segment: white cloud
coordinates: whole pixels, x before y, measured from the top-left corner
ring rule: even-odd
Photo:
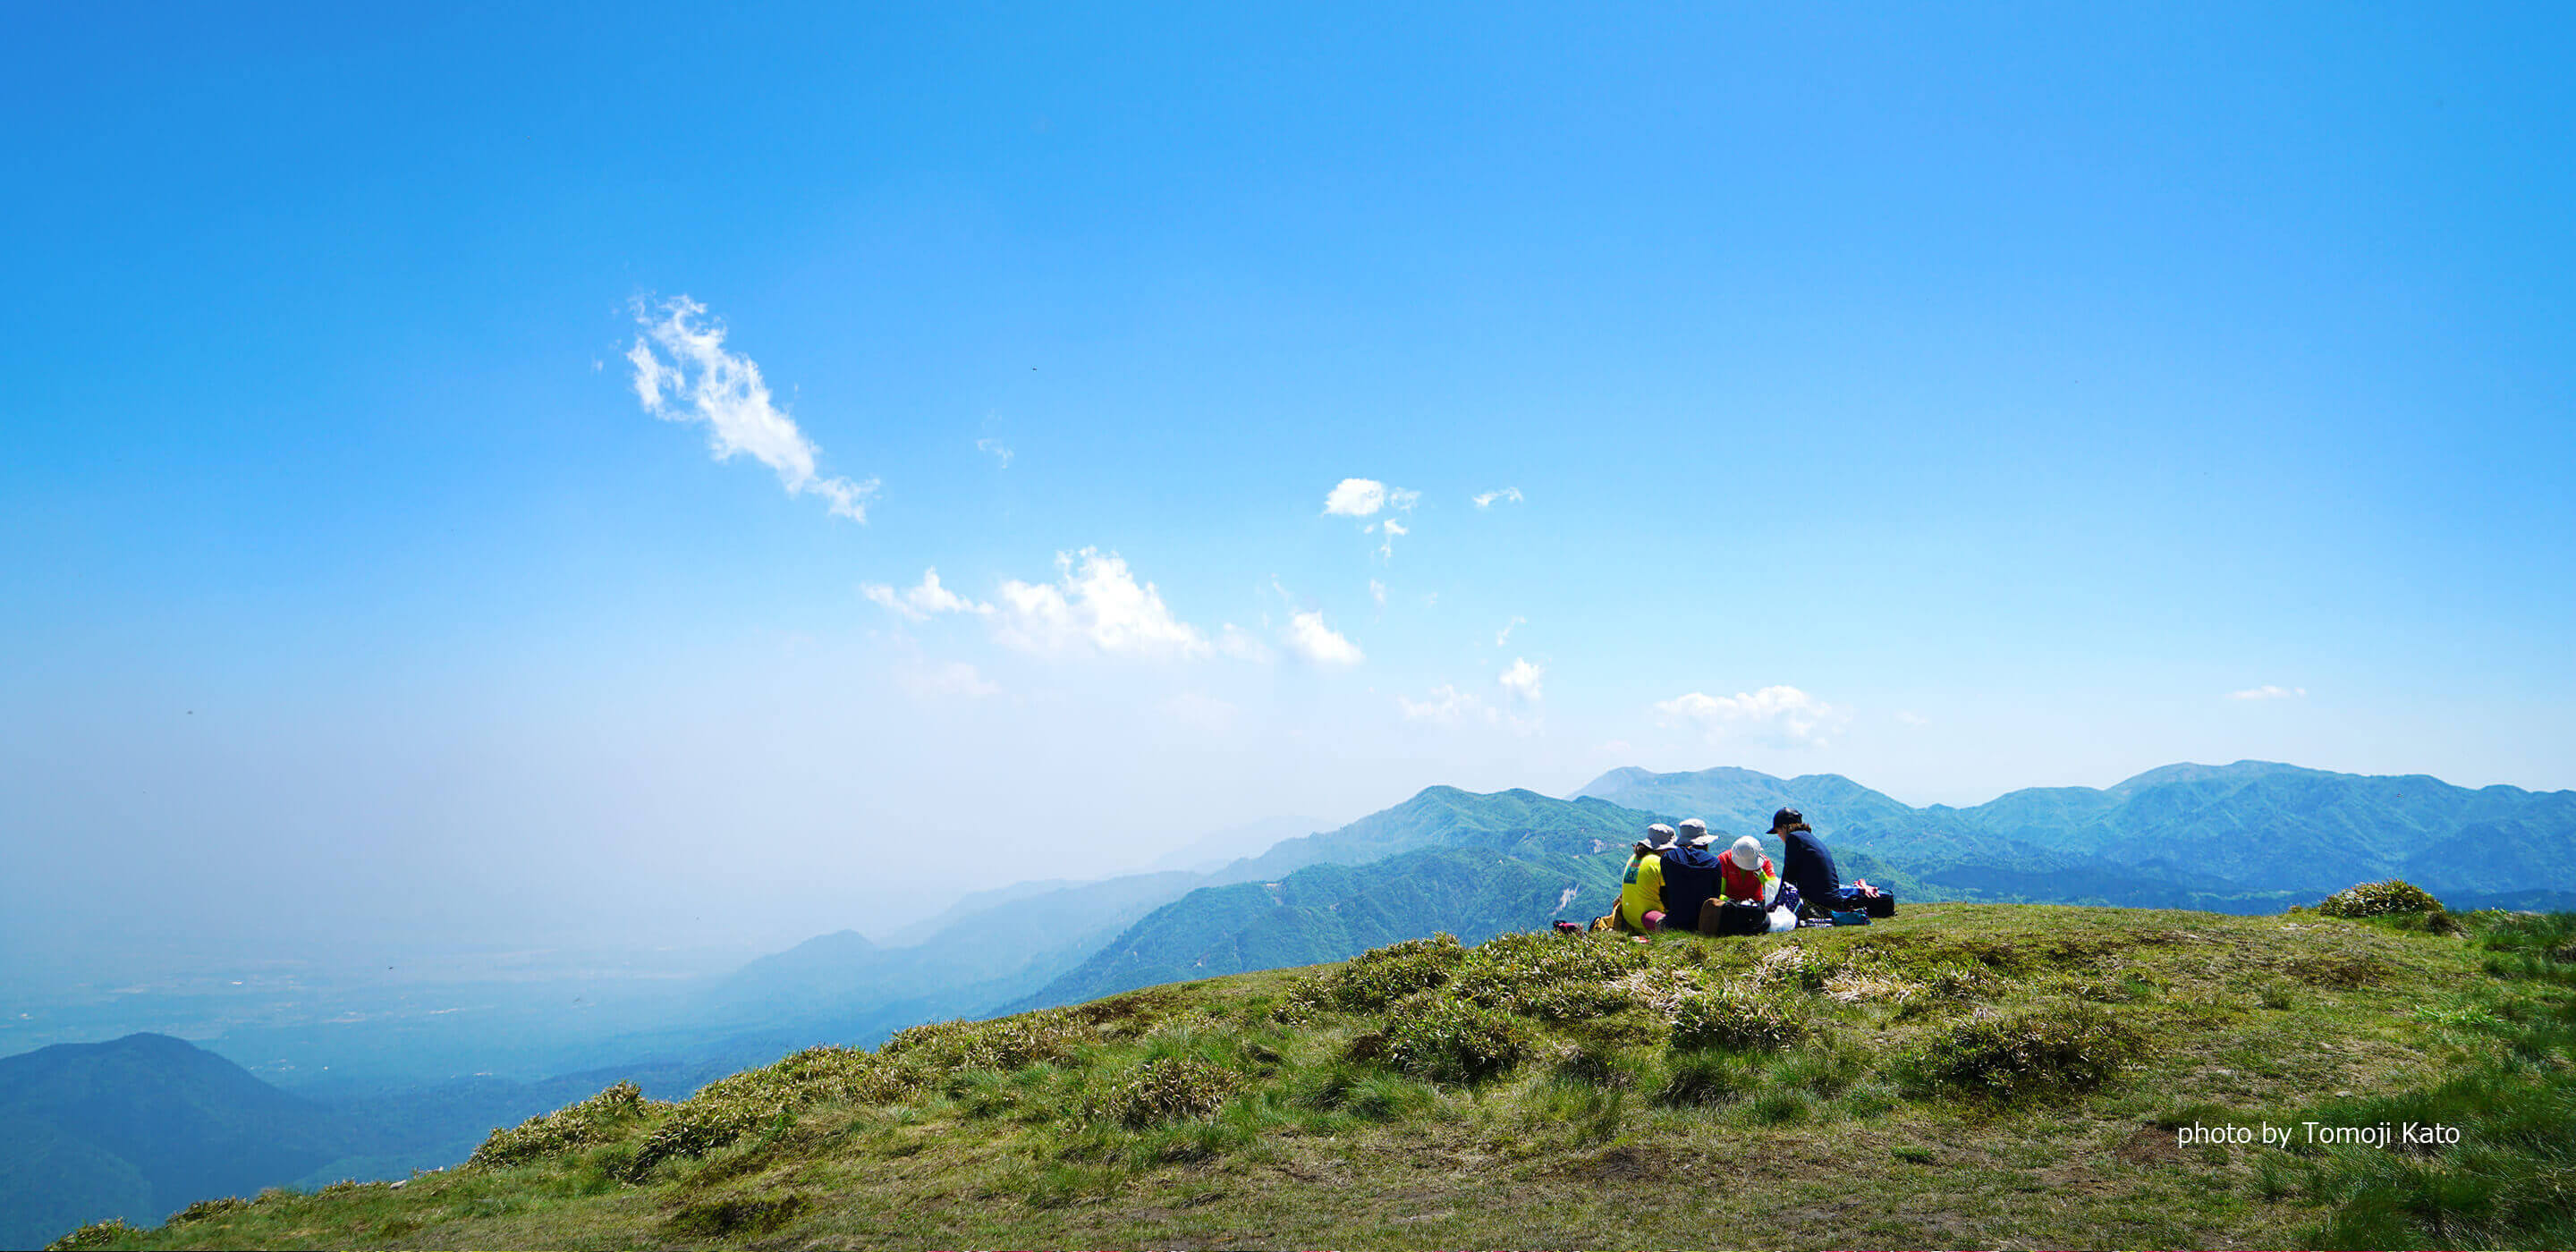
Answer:
[[[1494,647],[1500,648],[1506,645],[1509,638],[1515,629],[1522,624],[1526,624],[1526,618],[1516,615],[1509,620],[1503,628],[1496,634]]]
[[[1113,655],[1194,658],[1210,655],[1213,646],[1202,632],[1172,615],[1153,583],[1138,583],[1123,558],[1087,547],[1076,554],[1057,554],[1058,580],[1038,585],[1008,579],[1001,584],[994,634],[1004,645],[1043,656],[1091,651]]]
[[[1324,514],[1354,517],[1366,517],[1376,514],[1387,503],[1387,486],[1376,480],[1346,477],[1329,492],[1324,509]]]
[[[1362,651],[1347,638],[1327,625],[1320,611],[1293,612],[1288,626],[1282,633],[1283,643],[1291,653],[1311,664],[1323,667],[1344,667],[1357,665],[1365,659]]]
[[[1368,584],[1371,596],[1377,608],[1382,610],[1385,606],[1387,598],[1387,589],[1381,581],[1373,579]]]
[[[1929,725],[1929,719],[1912,711],[1898,710],[1893,715],[1896,721],[1909,726],[1920,727]]]
[[[1843,711],[1793,687],[1777,684],[1749,694],[1716,698],[1696,691],[1652,706],[1666,725],[1685,725],[1701,730],[1712,742],[1737,737],[1775,746],[1826,746],[1827,736],[1847,720]]]
[[[1408,534],[1409,530],[1394,518],[1389,517],[1379,527],[1384,537],[1379,549],[1379,555],[1382,560],[1391,560],[1392,543],[1395,538]]]
[[[1507,487],[1502,489],[1480,493],[1471,498],[1475,507],[1481,510],[1486,509],[1498,501],[1509,503],[1522,503],[1524,499],[1522,492],[1516,487]]]
[[[972,699],[991,696],[1000,693],[999,685],[986,679],[972,664],[957,662],[935,667],[908,667],[897,671],[898,682],[915,697],[925,699],[952,696]]]
[[[1395,697],[1403,716],[1408,720],[1423,721],[1443,725],[1455,725],[1464,720],[1479,718],[1490,723],[1498,719],[1497,711],[1475,695],[1461,691],[1452,685],[1442,685],[1431,690],[1428,700],[1418,702],[1401,695]]]
[[[634,367],[633,384],[644,410],[662,420],[706,425],[712,453],[720,462],[746,452],[774,471],[789,495],[811,494],[825,498],[834,514],[865,522],[865,501],[879,488],[875,478],[859,483],[841,477],[821,478],[817,468],[817,449],[774,402],[757,366],[751,359],[724,350],[725,329],[721,322],[702,319],[707,309],[682,295],[653,308],[638,300],[633,309],[643,331],[625,357]]]
[[[1394,513],[1409,513],[1418,504],[1421,494],[1418,490],[1391,488],[1376,479],[1345,478],[1328,493],[1324,509],[1325,516],[1371,517],[1384,509]],[[1363,528],[1364,533],[1380,533],[1383,537],[1379,550],[1380,559],[1391,559],[1393,539],[1408,534],[1410,529],[1390,515],[1381,522],[1372,522]]]
[[[2305,697],[2308,693],[2304,687],[2288,688],[2268,684],[2262,686],[2228,693],[2226,698],[2236,700],[2266,700]]]
[[[947,612],[962,612],[986,616],[994,612],[993,606],[960,596],[942,585],[934,568],[926,568],[922,582],[915,587],[899,592],[887,584],[861,584],[861,591],[866,598],[914,621],[926,620],[932,614]]]
[[[1509,713],[1473,693],[1459,690],[1455,685],[1445,684],[1431,689],[1427,699],[1418,701],[1401,695],[1394,697],[1405,720],[1450,726],[1480,722],[1490,726],[1497,726],[1524,737],[1537,733],[1542,725],[1540,719]]]
[[[1515,699],[1524,702],[1535,702],[1541,698],[1541,686],[1544,668],[1517,657],[1498,677],[1498,682]]]
[[[1014,455],[1012,450],[997,439],[989,438],[978,438],[975,443],[976,448],[997,458],[1000,468],[1008,469]]]

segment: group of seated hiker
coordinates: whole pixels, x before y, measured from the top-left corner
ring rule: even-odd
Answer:
[[[1894,895],[1865,881],[1842,883],[1831,854],[1797,809],[1784,808],[1775,813],[1770,834],[1783,840],[1786,872],[1777,869],[1756,837],[1741,836],[1722,852],[1712,850],[1718,839],[1699,818],[1687,819],[1676,828],[1657,822],[1632,849],[1614,913],[1593,925],[1639,935],[1661,930],[1691,930],[1707,934],[1757,934],[1862,917],[1892,915]]]

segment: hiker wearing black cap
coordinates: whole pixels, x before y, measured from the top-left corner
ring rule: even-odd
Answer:
[[[1774,814],[1771,834],[1782,839],[1785,846],[1783,877],[1796,888],[1809,910],[1821,915],[1836,912],[1860,911],[1872,916],[1891,916],[1896,902],[1891,893],[1862,881],[1847,886],[1840,881],[1832,855],[1796,808],[1782,808]]]

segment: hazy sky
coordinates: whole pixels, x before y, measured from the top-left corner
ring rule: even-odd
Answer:
[[[2576,18],[2566,6],[1563,7],[781,8],[22,7],[0,52],[0,231],[10,276],[0,511],[0,944],[258,945],[474,937],[764,944],[940,907],[965,889],[1134,865],[1201,832],[1284,812],[1352,818],[1435,783],[1566,792],[1612,765],[1843,773],[1916,804],[2242,757],[2538,788],[2576,787],[2575,498]]]

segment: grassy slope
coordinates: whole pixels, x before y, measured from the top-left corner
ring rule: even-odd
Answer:
[[[728,1145],[663,1161],[622,1183],[654,1129],[723,1114],[726,1092],[601,1123],[593,1140],[508,1168],[473,1167],[311,1195],[279,1193],[196,1220],[98,1240],[113,1247],[1139,1246],[2313,1246],[2374,1161],[2229,1147],[2177,1149],[2169,1123],[2233,1118],[2296,1122],[2322,1099],[2431,1088],[2460,1070],[2519,1063],[2494,1025],[2529,1012],[2471,941],[2323,918],[1965,904],[1920,907],[1879,926],[1743,940],[1669,936],[1646,948],[1609,938],[1543,939],[1599,969],[1641,963],[1623,982],[1659,994],[1678,987],[1739,988],[1807,1032],[1788,1046],[1677,1051],[1658,1011],[1592,976],[1550,984],[1497,959],[1476,986],[1582,992],[1520,1000],[1531,1056],[1475,1086],[1407,1077],[1372,1043],[1459,1004],[1474,955],[1449,985],[1374,1011],[1345,1011],[1332,996],[1371,964],[1250,974],[1167,987],[985,1026],[928,1029],[869,1053],[812,1053],[799,1083],[774,1074],[743,1081],[788,1101]],[[1940,1086],[1907,1057],[1976,1023],[2096,1022],[2137,1042],[2133,1056],[2096,1089],[2045,1074],[2005,1097]],[[1138,1065],[1156,1058],[1168,1073],[1221,1069],[1232,1090],[1214,1119],[1122,1125]],[[1483,951],[1551,959],[1535,940],[1503,939]]]

